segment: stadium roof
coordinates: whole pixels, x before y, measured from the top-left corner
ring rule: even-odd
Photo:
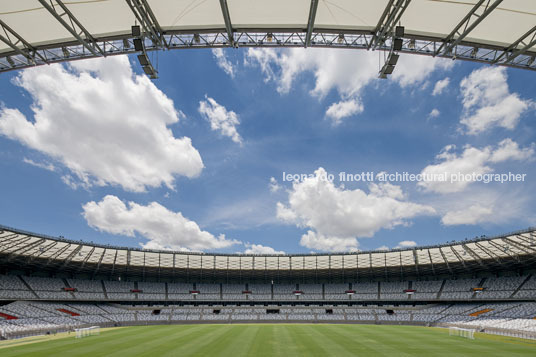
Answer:
[[[379,278],[400,278],[418,276],[471,274],[481,271],[502,271],[518,269],[530,269],[536,266],[536,227],[495,237],[484,237],[439,245],[386,251],[371,251],[352,253],[318,254],[264,255],[194,253],[146,250],[95,244],[52,237],[0,226],[0,267],[25,269],[44,270],[116,276],[129,275],[177,278],[208,279],[248,279],[252,280],[273,279],[326,279],[333,280]]]
[[[0,72],[30,66],[76,59],[138,52],[141,42],[135,43],[134,38],[142,39],[145,50],[215,47],[323,47],[391,50],[395,44],[393,40],[397,36],[403,39],[400,52],[469,60],[536,70],[536,1],[518,0],[274,0],[267,1],[251,0],[18,0],[0,2]],[[134,36],[130,27],[136,24],[141,25],[141,34]],[[405,33],[394,34],[397,25],[404,25]]]

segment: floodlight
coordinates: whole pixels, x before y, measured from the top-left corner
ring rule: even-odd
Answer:
[[[340,45],[341,44],[343,43],[345,38],[344,34],[339,34],[338,37],[337,41]]]
[[[396,65],[399,58],[399,55],[393,53],[393,55],[392,53],[388,60],[388,64],[394,66]]]
[[[272,42],[273,36],[273,34],[272,33],[268,33],[267,36],[267,42]]]
[[[70,54],[66,47],[62,47],[62,52],[64,56],[65,57],[69,57],[70,55]]]
[[[405,30],[404,26],[397,26],[395,29],[395,37],[403,37],[405,32]]]
[[[123,45],[124,49],[129,49],[130,47],[130,43],[127,39],[123,39]]]
[[[145,53],[137,56],[139,61],[142,66],[148,66],[150,63],[148,58],[146,54]]]
[[[198,44],[200,43],[200,38],[199,34],[194,34],[193,38],[195,43]]]
[[[135,39],[133,40],[135,51],[143,51],[144,49],[143,45],[143,41],[140,39]]]
[[[393,48],[395,51],[399,51],[402,50],[403,42],[403,41],[404,40],[396,38],[398,39],[394,39],[394,43]]]
[[[140,37],[141,35],[141,29],[139,25],[136,25],[131,27],[131,32],[133,37]]]
[[[153,74],[153,70],[152,70],[151,66],[144,66],[142,67],[146,75],[151,75]]]

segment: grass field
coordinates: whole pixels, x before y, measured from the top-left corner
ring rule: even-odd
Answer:
[[[480,334],[473,340],[448,335],[448,330],[432,328],[401,326],[310,324],[235,324],[231,325],[178,325],[129,327],[105,330],[100,335],[77,339],[71,334],[53,337],[35,337],[29,340],[7,341],[0,342],[0,357],[17,356],[198,356],[357,356],[536,356],[536,341],[532,341],[496,336]]]

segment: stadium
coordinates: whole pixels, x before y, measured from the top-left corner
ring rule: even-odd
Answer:
[[[475,332],[532,339],[536,338],[536,229],[530,229],[494,237],[484,237],[441,245],[383,252],[378,251],[327,255],[217,255],[144,250],[89,244],[1,227],[1,298],[4,302],[0,310],[2,338],[8,338],[73,331],[81,334],[84,329],[139,325],[275,323],[317,323],[431,326],[448,328],[457,333],[463,332],[473,339]]]
[[[536,227],[494,236],[483,235],[469,239],[457,235],[440,244],[345,252],[286,254],[217,253],[144,248],[96,243],[37,233],[0,225],[0,352],[3,356],[68,354],[75,355],[336,355],[533,355],[536,347]],[[487,0],[453,1],[431,0],[285,1],[219,0],[203,1],[141,0],[26,0],[0,3],[0,73],[10,73],[65,62],[132,54],[145,75],[152,80],[167,74],[158,68],[158,54],[174,49],[273,48],[327,48],[378,52],[378,78],[388,79],[396,72],[399,56],[423,56],[471,62],[525,71],[530,76],[536,68],[536,4],[513,0]]]

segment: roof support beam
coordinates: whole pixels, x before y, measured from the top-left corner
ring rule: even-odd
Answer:
[[[492,240],[490,240],[489,243],[497,249],[500,250],[504,251],[506,254],[515,260],[519,263],[520,261],[519,257],[517,254],[513,254],[510,252],[510,248],[507,242],[506,241],[507,244],[502,246],[498,244]],[[501,242],[505,242],[503,238]]]
[[[49,257],[45,265],[46,266],[47,266],[54,260],[70,248],[72,245],[73,244],[69,243],[62,248],[61,248],[54,254]]]
[[[447,268],[451,275],[453,274],[453,272],[451,268],[450,267],[448,260],[445,255],[440,246],[439,250],[446,264]]]
[[[99,46],[97,42],[63,3],[61,0],[39,0],[42,6],[60,22],[83,46],[95,56],[104,55],[104,51]],[[55,7],[60,7],[60,11]],[[66,17],[68,21],[63,18]]]
[[[146,0],[126,0],[127,3],[144,30],[156,47],[166,47],[167,49],[167,44],[165,40],[163,31],[158,22],[158,21],[149,5]]]
[[[523,243],[519,242],[515,242],[519,245],[523,246],[524,248],[532,250],[533,253],[536,252],[536,244],[536,240],[533,235],[532,232],[530,237],[525,237],[525,236],[521,234],[516,236],[518,239],[523,241]],[[510,241],[509,237],[508,239],[507,237],[506,239]],[[528,238],[528,242],[527,240]]]
[[[227,33],[228,39],[230,46],[235,47],[236,47],[236,42],[235,42],[233,33],[232,24],[228,8],[227,0],[220,0],[220,4],[224,21],[225,22],[225,26]]]
[[[462,264],[465,270],[466,269],[467,269],[466,265],[464,260],[460,255],[453,247],[454,246],[450,246],[450,248],[453,253],[459,260]]]
[[[46,253],[48,249],[52,248],[58,244],[58,241],[51,241],[51,243],[44,247],[40,247],[39,249],[39,253],[31,256],[31,257],[28,261],[28,263],[32,263],[35,259],[42,257],[40,256]]]
[[[311,0],[310,9],[308,20],[307,30],[306,34],[305,43],[305,47],[307,47],[310,45],[316,16],[319,0]]]
[[[532,47],[536,45],[536,26],[535,26],[523,35],[517,40],[508,47],[500,56],[496,58],[493,62],[495,64],[500,62],[502,58],[506,56],[506,59],[500,63],[508,63],[520,55],[524,53]],[[524,46],[518,49],[516,49],[521,44]],[[523,42],[528,39],[530,40],[527,42]]]
[[[67,256],[69,257],[66,257],[64,262],[60,269],[61,270],[63,270],[72,260],[75,256],[79,253],[83,246],[84,245],[80,244]]]
[[[414,260],[415,264],[415,270],[417,275],[419,275],[419,271],[418,266],[419,265],[418,258],[415,247],[412,251],[413,251]]]
[[[487,248],[478,242],[475,242],[475,245],[478,247],[494,260],[500,265],[503,266],[505,265],[502,263],[500,258],[494,254]]]
[[[2,245],[6,242],[12,240],[16,238],[18,238],[19,234],[15,233],[1,237],[3,238],[0,240],[0,244],[2,244]]]
[[[45,242],[46,240],[42,238],[36,241],[25,246],[20,247],[14,250],[13,250],[9,253],[7,261],[10,262],[16,257],[15,253],[21,250],[22,250],[19,254],[23,254],[35,247]]]
[[[47,63],[46,59],[42,55],[38,53],[36,49],[32,46],[23,38],[16,32],[12,29],[4,22],[0,18],[0,26],[2,30],[2,33],[0,33],[0,40],[13,49],[13,50],[27,59],[29,65],[36,65],[35,56],[38,56],[43,62]],[[22,45],[22,49],[18,47]]]
[[[78,272],[80,272],[84,267],[89,260],[96,248],[97,247],[93,246],[89,253],[87,255],[84,259],[80,267],[77,271]]]
[[[369,49],[375,49],[384,43],[388,35],[393,32],[393,28],[400,20],[404,12],[408,6],[411,0],[390,0],[387,5],[374,31],[373,36],[369,45]]]
[[[490,6],[491,0],[479,0],[470,11],[446,38],[441,46],[436,50],[435,55],[443,54],[448,54],[485,18],[503,1],[501,0],[495,0]],[[484,11],[480,14],[478,13],[484,3]],[[457,34],[457,39],[453,39]]]
[[[104,249],[99,259],[96,269],[94,271],[92,276],[95,277],[99,270],[104,257],[107,251],[107,249]]]
[[[9,251],[10,249],[28,241],[32,238],[28,236],[26,236],[26,237],[20,240],[17,240],[12,244],[6,247],[3,248],[5,249],[0,250],[0,252]],[[27,246],[23,246],[23,248],[25,247]]]
[[[435,275],[435,272],[433,260],[430,252],[430,249],[427,249],[427,250],[429,257],[432,270],[433,275]]]

